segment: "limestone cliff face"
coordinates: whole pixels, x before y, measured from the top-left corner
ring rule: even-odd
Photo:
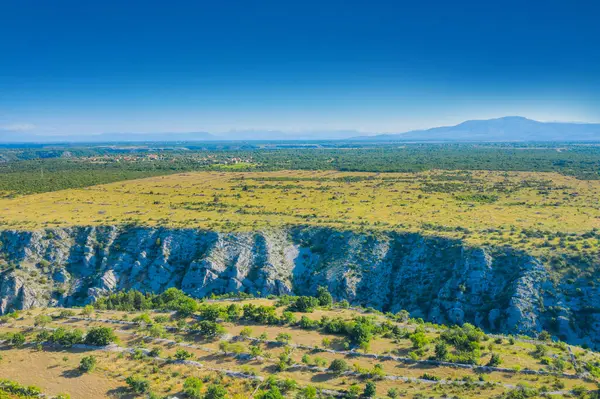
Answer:
[[[124,289],[158,292],[175,286],[195,297],[240,291],[258,294],[314,294],[319,285],[327,286],[336,298],[386,311],[408,310],[413,316],[440,323],[472,322],[491,332],[520,333],[533,334],[545,329],[570,342],[600,346],[600,316],[588,310],[600,308],[600,291],[592,286],[574,296],[574,289],[565,283],[554,284],[540,261],[520,251],[468,247],[456,240],[393,232],[367,234],[323,228],[305,227],[246,233],[222,233],[202,230],[107,226],[54,229],[26,232],[0,231],[0,312],[39,306],[68,306],[85,304],[108,292]]]

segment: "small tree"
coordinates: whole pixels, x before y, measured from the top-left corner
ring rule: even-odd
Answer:
[[[87,372],[85,373],[91,372],[94,370],[97,364],[97,360],[95,356],[91,355],[90,356],[86,356],[81,359],[80,362],[79,369],[83,372]]]
[[[435,347],[435,358],[438,360],[443,361],[447,359],[448,353],[448,347],[446,343],[442,342],[438,342]]]
[[[104,346],[108,345],[116,340],[116,336],[112,328],[106,327],[92,327],[88,332],[85,337],[85,343],[89,345],[98,346]]]
[[[299,399],[316,399],[317,397],[317,389],[313,386],[308,386],[303,389],[300,392],[298,396]]]
[[[289,309],[300,312],[309,312],[307,313],[313,312],[314,308],[318,306],[319,302],[317,298],[306,296],[297,297],[295,301]]]
[[[148,393],[150,386],[149,381],[143,378],[136,376],[131,376],[127,377],[126,382],[132,391],[138,394]]]
[[[239,335],[245,338],[246,338],[250,337],[252,333],[252,329],[249,327],[244,327],[240,332],[240,334]]]
[[[278,388],[274,386],[272,387],[271,387],[269,391],[264,392],[256,396],[256,399],[285,399]]]
[[[132,321],[138,324],[148,324],[146,325],[152,324],[152,320],[149,314],[147,313],[143,313],[139,315],[132,319]]]
[[[41,314],[37,316],[36,316],[34,320],[34,325],[37,326],[42,326],[42,327],[46,325],[52,321],[52,319],[50,316]]]
[[[422,348],[423,347],[428,343],[428,339],[422,329],[417,329],[414,333],[409,336],[409,338],[413,344],[413,348],[418,349]]]
[[[94,311],[94,307],[91,305],[86,305],[82,310],[81,314],[84,316],[90,316]]]
[[[26,341],[25,335],[19,332],[18,333],[14,333],[11,337],[10,341],[12,345],[13,345],[16,347],[20,347],[24,345]]]
[[[326,306],[324,307],[331,306],[333,303],[333,298],[326,287],[318,287],[317,292],[316,298],[318,299],[320,307],[321,306]]]
[[[193,357],[193,355],[189,352],[187,350],[181,349],[177,349],[174,356],[177,360],[186,360]]]
[[[336,359],[331,362],[331,363],[328,369],[330,371],[331,371],[336,374],[341,374],[349,369],[349,367],[347,363],[342,359]]]
[[[365,387],[364,391],[363,392],[363,396],[366,398],[370,398],[375,397],[376,393],[376,387],[375,383],[371,382],[368,382]]]
[[[387,396],[392,399],[395,399],[399,397],[399,392],[397,388],[390,388],[387,393]]]
[[[549,341],[551,339],[551,335],[546,331],[543,331],[538,334],[538,339],[544,341]]]
[[[226,390],[222,385],[218,384],[214,384],[209,386],[206,393],[204,397],[204,399],[225,399],[227,394]]]
[[[495,367],[500,365],[502,362],[502,361],[499,354],[493,353],[490,359],[490,360],[487,364],[487,366]]]
[[[195,377],[188,377],[184,383],[184,392],[187,397],[194,399],[201,399],[202,397],[201,390],[203,386],[203,382],[199,378]]]
[[[346,395],[346,398],[351,399],[356,399],[360,397],[360,387],[356,384],[354,384],[349,387],[349,388]]]
[[[283,343],[289,343],[292,337],[291,336],[289,333],[279,333],[276,338],[276,341]]]

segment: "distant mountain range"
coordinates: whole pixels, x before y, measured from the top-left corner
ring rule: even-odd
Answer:
[[[0,131],[0,143],[34,143],[70,142],[79,143],[134,142],[210,141],[248,141],[253,140],[276,141],[341,140],[372,142],[416,141],[421,142],[443,141],[462,142],[508,142],[531,141],[600,141],[600,124],[553,122],[541,122],[517,116],[509,116],[495,119],[481,120],[469,120],[454,126],[441,127],[391,134],[372,134],[349,130],[320,130],[291,132],[267,130],[240,130],[217,134],[205,132],[173,133],[105,133],[96,135],[62,136],[38,135],[32,132]]]
[[[534,141],[600,141],[600,124],[552,122],[541,122],[517,116],[510,116],[495,119],[483,120],[469,120],[454,126],[439,127],[423,130],[410,131],[405,133],[355,137],[354,140],[365,141],[442,141],[475,142],[491,141],[497,142]]]
[[[175,133],[170,132],[158,133],[106,133],[90,135],[42,135],[28,132],[0,130],[0,143],[54,143],[61,142],[84,143],[129,142],[161,142],[184,141],[243,141],[258,140],[262,141],[321,140],[341,140],[360,135],[366,133],[353,130],[332,130],[296,131],[297,132],[270,130],[236,130],[218,134],[203,132]]]

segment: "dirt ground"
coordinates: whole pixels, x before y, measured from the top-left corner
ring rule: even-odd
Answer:
[[[40,387],[45,394],[55,395],[61,393],[68,393],[72,399],[97,399],[111,397],[122,397],[124,384],[117,381],[111,380],[98,373],[82,374],[76,369],[83,354],[63,351],[57,352],[42,352],[26,349],[15,350],[5,348],[0,348],[1,361],[0,359],[0,378],[9,379],[24,385],[34,385]]]

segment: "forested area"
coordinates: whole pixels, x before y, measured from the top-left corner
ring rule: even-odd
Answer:
[[[320,143],[308,148],[299,144],[295,145],[256,144],[238,143],[237,144],[177,145],[168,146],[76,147],[65,146],[20,148],[0,147],[0,193],[7,195],[38,193],[70,188],[79,188],[98,184],[187,171],[208,170],[237,171],[310,170],[326,170],[380,172],[418,172],[432,169],[555,172],[583,179],[600,179],[600,146],[567,144],[540,145],[506,144],[386,144],[373,145]]]

